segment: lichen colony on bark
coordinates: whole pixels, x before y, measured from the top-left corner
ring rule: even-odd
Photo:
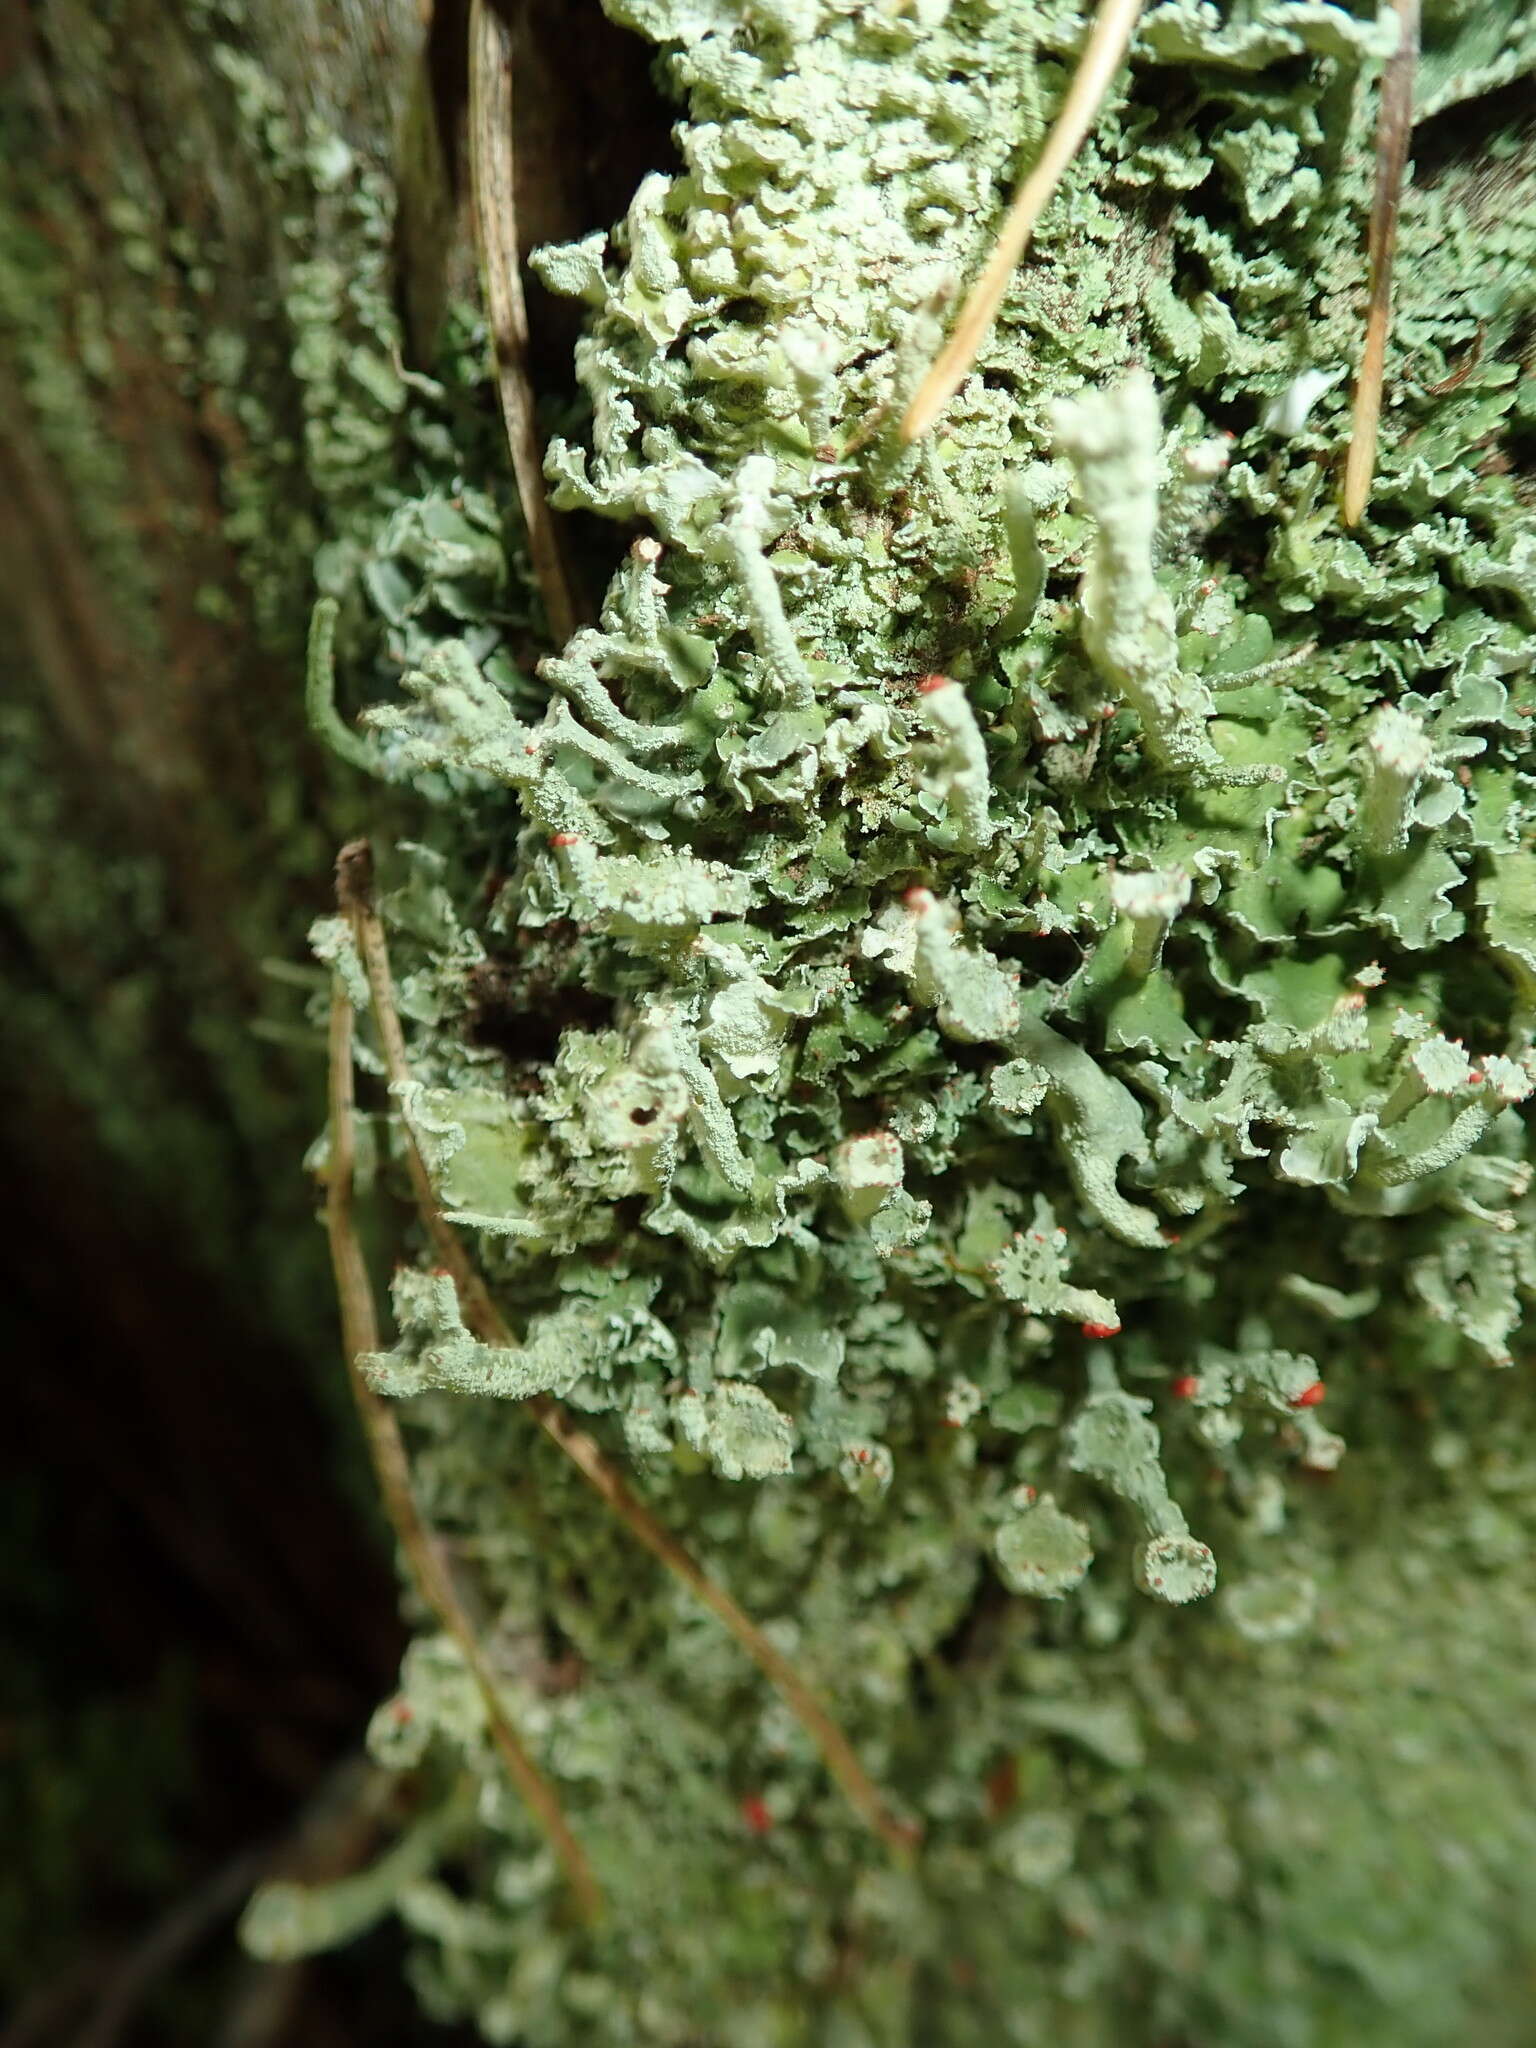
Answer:
[[[309,423],[353,451],[387,420],[390,475],[317,566],[338,609],[344,705],[371,699],[355,752],[407,829],[380,872],[411,1073],[360,1129],[393,1186],[408,1125],[518,1344],[487,1343],[424,1245],[395,1275],[396,1339],[366,1369],[405,1409],[422,1506],[461,1559],[505,1693],[608,1898],[600,1927],[577,1929],[552,1858],[499,1766],[478,1688],[452,1641],[423,1629],[372,1729],[375,1756],[422,1787],[421,1819],[366,1896],[408,1923],[421,1997],[508,2043],[920,2044],[1204,2038],[1246,2044],[1438,2043],[1498,2027],[1532,1904],[1531,1401],[1512,1365],[1536,1271],[1528,1129],[1536,955],[1530,329],[1536,309],[1536,155],[1504,88],[1536,62],[1522,8],[1429,11],[1388,397],[1367,518],[1346,532],[1335,498],[1361,321],[1374,92],[1395,26],[1334,5],[1148,7],[1120,82],[1047,212],[974,369],[932,436],[907,448],[900,419],[1065,88],[1085,22],[1067,0],[610,0],[614,17],[654,42],[679,109],[680,170],[643,179],[620,227],[534,256],[537,276],[587,309],[575,367],[589,409],[548,452],[553,501],[637,533],[592,624],[536,664],[533,617],[501,545],[504,466],[462,431],[453,375],[401,375],[382,298],[361,341],[314,323],[315,362],[375,397]],[[561,1402],[823,1697],[924,1846],[906,1870],[842,1798],[782,1695],[536,1434],[527,1399]],[[315,951],[364,1002],[350,928],[324,919]],[[335,1932],[323,1895],[283,1935],[295,1947]],[[356,171],[316,132],[305,145],[345,193]]]

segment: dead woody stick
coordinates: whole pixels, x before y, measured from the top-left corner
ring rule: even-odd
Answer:
[[[512,34],[489,0],[473,0],[469,12],[469,110],[468,149],[474,212],[499,399],[535,577],[552,639],[563,646],[577,626],[577,609],[545,485],[528,362],[529,330],[521,278],[515,180]]]
[[[1080,61],[1038,161],[1017,192],[988,263],[967,298],[952,335],[913,398],[901,423],[901,439],[909,444],[921,438],[935,422],[968,373],[992,323],[1039,218],[1089,132],[1110,85],[1123,60],[1144,0],[1100,0]]]
[[[780,1693],[820,1751],[832,1775],[857,1813],[900,1859],[910,1857],[914,1832],[893,1814],[839,1726],[794,1665],[640,1500],[591,1436],[576,1426],[554,1399],[539,1394],[524,1404],[544,1431],[626,1526],[722,1623]],[[390,1085],[398,1100],[410,1086],[411,1075],[394,995],[385,934],[373,903],[371,850],[361,840],[341,849],[337,864],[339,904],[350,925],[367,980]],[[453,1226],[444,1217],[408,1119],[402,1115],[408,1168],[416,1203],[436,1261],[453,1278],[466,1324],[483,1342],[511,1350],[520,1347]]]
[[[566,1819],[557,1794],[533,1760],[501,1702],[498,1686],[442,1555],[437,1537],[427,1524],[415,1497],[408,1456],[393,1409],[365,1381],[358,1360],[381,1348],[374,1297],[352,1218],[355,1134],[352,1004],[338,978],[333,988],[329,1040],[329,1158],[327,1170],[326,1220],[349,1377],[385,1509],[419,1594],[457,1646],[481,1692],[492,1737],[512,1779],[560,1863],[583,1918],[591,1922],[601,1914],[601,1895],[589,1863]]]
[[[1350,440],[1341,495],[1341,515],[1346,526],[1356,526],[1363,517],[1369,500],[1376,458],[1387,343],[1391,324],[1393,267],[1401,200],[1412,133],[1412,113],[1419,44],[1420,0],[1394,0],[1399,26],[1399,43],[1383,74],[1378,118],[1375,183],[1368,244],[1369,302],[1365,338],[1354,394]]]

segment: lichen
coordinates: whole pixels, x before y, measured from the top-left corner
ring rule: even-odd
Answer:
[[[430,1662],[407,1667],[417,1758],[486,1784],[468,1904],[402,1893],[425,1999],[502,2041],[964,2043],[1209,2038],[1242,2048],[1443,2042],[1499,2023],[1490,1981],[1522,1967],[1532,1864],[1528,1402],[1508,1365],[1536,1275],[1525,1100],[1532,1087],[1535,538],[1520,349],[1536,304],[1533,157],[1517,129],[1423,178],[1405,203],[1393,388],[1366,527],[1346,534],[1332,501],[1360,303],[1368,86],[1394,32],[1321,1],[1230,14],[1173,0],[1144,16],[1126,83],[1064,183],[979,361],[932,442],[903,451],[894,428],[955,276],[975,264],[1017,158],[1038,141],[1081,26],[1076,7],[995,0],[609,0],[614,16],[658,42],[683,111],[680,172],[647,178],[614,236],[544,257],[541,275],[590,307],[577,359],[591,430],[549,454],[556,500],[645,530],[611,584],[600,625],[514,683],[467,634],[421,649],[372,724],[383,772],[434,800],[384,893],[419,1094],[401,1102],[526,1349],[493,1355],[464,1334],[439,1283],[402,1275],[400,1345],[370,1370],[412,1404],[423,1495],[474,1558],[509,1686],[612,1899],[602,1933],[570,1932],[549,1861]],[[890,1872],[756,1675],[534,1443],[517,1397],[555,1384],[793,1654],[927,1838],[914,1876]],[[1527,61],[1513,16],[1488,51],[1449,9],[1430,50],[1472,39],[1433,99]],[[579,1684],[541,1686],[532,1646],[553,1641],[580,1661]]]

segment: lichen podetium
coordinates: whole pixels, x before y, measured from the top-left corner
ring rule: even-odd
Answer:
[[[1427,8],[1373,488],[1353,530],[1337,503],[1365,302],[1375,91],[1396,27],[1333,5],[1151,5],[966,378],[934,431],[909,448],[900,419],[1067,88],[1087,10],[1029,0],[610,0],[613,15],[657,43],[681,109],[679,171],[647,177],[618,229],[535,257],[542,279],[591,308],[576,362],[590,417],[548,456],[554,500],[640,530],[601,612],[531,675],[511,669],[489,604],[412,649],[400,687],[366,715],[374,766],[415,795],[416,833],[380,870],[412,1077],[393,1100],[521,1348],[488,1355],[426,1249],[396,1276],[397,1343],[366,1369],[404,1401],[423,1509],[477,1576],[487,1649],[609,1902],[597,1929],[574,1924],[552,1858],[496,1768],[478,1694],[449,1641],[419,1636],[373,1748],[447,1802],[482,1787],[447,1880],[412,1867],[396,1889],[424,2001],[507,2044],[895,2048],[1177,2042],[1285,2048],[1521,2041],[1536,1867],[1533,1400],[1516,1362],[1536,1265],[1529,1131],[1536,936],[1533,432],[1536,152],[1524,102],[1490,94],[1536,67],[1536,29],[1521,5]],[[527,1397],[558,1399],[830,1704],[867,1768],[924,1833],[915,1866],[893,1865],[762,1675],[540,1439]],[[329,921],[317,942],[361,1002],[348,931]]]

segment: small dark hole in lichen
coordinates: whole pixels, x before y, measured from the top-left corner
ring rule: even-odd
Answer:
[[[1042,933],[1031,937],[1015,956],[1023,986],[1034,987],[1043,982],[1061,984],[1067,981],[1083,963],[1083,947],[1068,933]]]
[[[591,1031],[606,1028],[613,1022],[611,1001],[580,986],[556,984],[547,975],[523,970],[514,962],[492,958],[480,963],[469,975],[464,1035],[470,1046],[499,1053],[516,1067],[546,1064],[556,1059],[564,1031],[571,1028]]]

